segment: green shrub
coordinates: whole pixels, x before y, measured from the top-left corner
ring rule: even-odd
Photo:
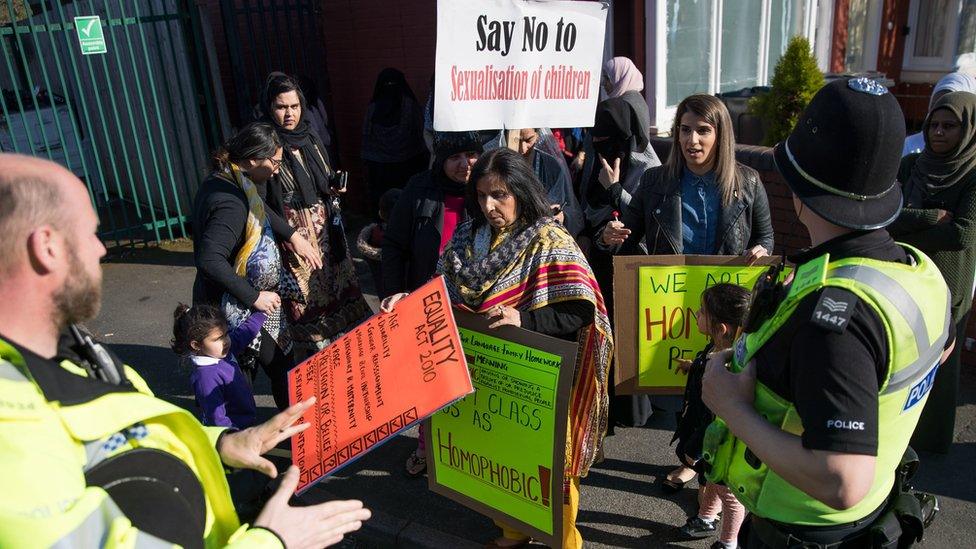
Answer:
[[[785,139],[795,126],[802,111],[820,88],[825,84],[825,80],[812,54],[810,45],[807,39],[801,36],[795,36],[790,41],[786,50],[775,67],[770,85],[771,89],[770,93],[754,97],[749,103],[749,112],[759,117],[763,121],[765,128],[764,144],[771,146]]]

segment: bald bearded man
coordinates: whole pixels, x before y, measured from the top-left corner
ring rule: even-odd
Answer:
[[[298,470],[292,466],[252,527],[241,526],[232,504],[223,466],[254,469],[276,477],[276,467],[260,454],[309,426],[295,423],[314,401],[299,402],[262,425],[236,432],[202,426],[190,413],[154,397],[142,379],[73,325],[96,316],[100,306],[102,276],[100,261],[106,250],[97,235],[98,220],[83,184],[73,174],[51,161],[0,153],[0,482],[5,496],[0,499],[0,546],[141,547],[221,547],[320,547],[340,542],[344,534],[358,529],[371,513],[358,501],[335,501],[307,507],[290,507],[287,502],[297,486]],[[58,343],[66,329],[75,336],[68,345]]]

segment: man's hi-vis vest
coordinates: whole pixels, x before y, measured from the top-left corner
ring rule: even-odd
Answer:
[[[862,518],[882,505],[892,489],[897,465],[908,445],[935,376],[951,325],[949,293],[941,274],[928,257],[915,248],[904,246],[915,264],[909,265],[859,258],[849,258],[832,262],[824,255],[799,267],[786,298],[773,315],[758,331],[739,338],[734,347],[732,371],[739,372],[787,321],[803,298],[811,293],[828,286],[844,288],[855,294],[878,314],[885,327],[889,352],[888,369],[879,392],[878,451],[874,480],[869,492],[861,502],[846,510],[833,509],[791,485],[763,463],[718,419],[706,431],[703,455],[712,467],[707,475],[708,481],[726,484],[747,509],[758,516],[789,524],[818,526],[848,523]],[[782,398],[761,383],[756,383],[755,409],[768,421],[784,431],[799,436],[803,431],[801,419],[792,403]]]
[[[28,372],[20,353],[0,339],[0,482],[4,495],[0,500],[0,547],[173,547],[170,543],[135,529],[103,487],[87,485],[86,475],[94,466],[133,450],[157,450],[174,457],[186,465],[199,482],[205,496],[206,516],[201,547],[281,547],[277,537],[264,529],[248,530],[240,524],[231,500],[223,467],[214,445],[222,429],[204,427],[190,413],[153,396],[143,380],[129,367],[125,373],[134,387],[121,391],[101,389],[93,398],[86,397],[49,401]],[[86,377],[84,370],[65,360],[60,366],[72,376]],[[85,379],[80,383],[99,383]]]

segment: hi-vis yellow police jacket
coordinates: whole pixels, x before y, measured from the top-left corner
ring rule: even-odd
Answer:
[[[735,346],[732,370],[739,372],[790,318],[803,298],[824,287],[841,287],[855,294],[877,313],[885,326],[888,343],[888,368],[878,394],[878,447],[873,483],[866,496],[856,505],[844,510],[833,509],[793,486],[765,464],[749,458],[746,444],[733,435],[721,419],[717,419],[706,431],[703,453],[711,468],[707,475],[708,482],[721,482],[728,486],[747,509],[758,516],[787,524],[817,526],[830,526],[860,520],[882,505],[889,496],[895,481],[895,472],[912,436],[936,374],[951,328],[949,293],[940,271],[925,254],[913,247],[902,244],[915,265],[907,265],[856,257],[832,261],[825,255],[799,266],[788,295],[771,318],[756,331],[740,337]],[[754,408],[768,421],[786,432],[799,436],[803,433],[803,423],[793,403],[781,397],[762,383],[757,381]]]
[[[204,547],[282,547],[279,540],[271,531],[242,527],[234,509],[222,464],[214,446],[221,428],[205,428],[188,412],[153,396],[143,380],[129,367],[125,372],[136,391],[108,392],[88,401],[66,403],[47,400],[25,366],[22,356],[11,346],[0,339],[0,492],[0,547],[107,547],[112,548],[173,547],[170,543],[135,529],[102,487],[86,486],[85,471],[99,461],[138,448],[157,449],[177,457],[194,472],[205,494],[206,516]],[[65,360],[60,367],[84,378],[86,371]]]

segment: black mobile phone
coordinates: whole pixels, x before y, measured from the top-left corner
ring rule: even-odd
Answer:
[[[344,171],[337,171],[334,175],[332,181],[332,187],[338,191],[344,191],[346,188],[348,180],[348,172]]]

